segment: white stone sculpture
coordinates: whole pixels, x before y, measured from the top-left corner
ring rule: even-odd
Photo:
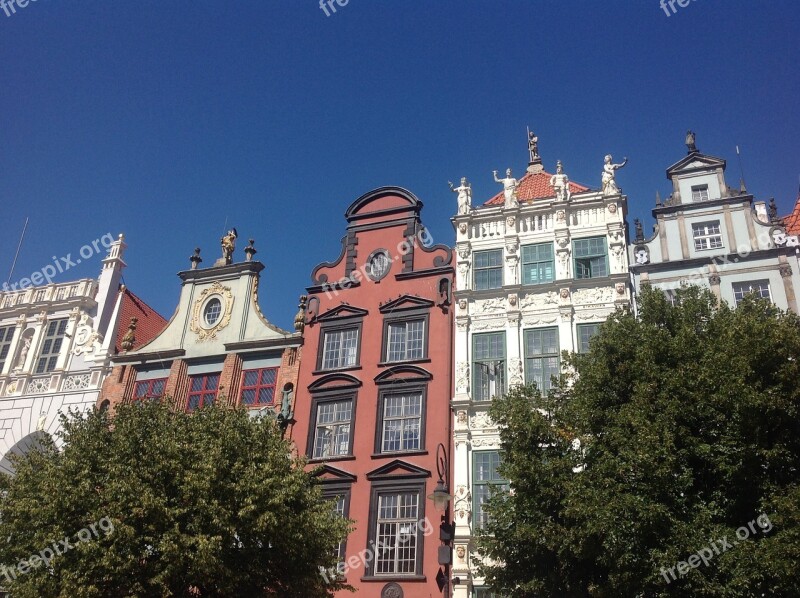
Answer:
[[[557,164],[556,174],[552,175],[550,179],[550,186],[553,187],[557,201],[569,201],[571,197],[569,185],[569,180],[567,175],[563,173],[563,168],[560,159]]]
[[[518,207],[517,192],[518,183],[517,179],[512,177],[512,171],[509,167],[506,171],[506,177],[501,179],[498,176],[498,170],[493,171],[495,182],[500,183],[503,185],[504,198],[505,202],[504,204],[505,208],[509,208]]]
[[[458,211],[457,212],[458,215],[466,215],[470,213],[471,207],[471,199],[472,195],[471,186],[467,181],[466,177],[461,177],[460,186],[454,187],[453,183],[448,181],[451,191],[457,194]]]
[[[620,189],[617,186],[615,180],[615,171],[625,166],[627,162],[627,158],[624,158],[622,163],[618,164],[612,163],[612,157],[610,154],[605,156],[602,177],[602,191],[604,196],[616,195],[620,193]]]

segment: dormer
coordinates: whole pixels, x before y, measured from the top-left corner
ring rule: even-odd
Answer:
[[[729,197],[730,193],[725,182],[724,173],[726,166],[726,161],[722,159],[701,153],[694,143],[694,133],[688,132],[687,137],[688,155],[667,169],[666,173],[673,186],[672,198],[668,203],[672,205],[680,204],[701,203]]]

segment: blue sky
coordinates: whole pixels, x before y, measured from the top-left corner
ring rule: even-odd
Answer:
[[[775,198],[782,213],[789,212],[797,195],[800,164],[798,25],[800,6],[795,0],[694,0],[668,17],[655,0],[617,1],[470,0],[404,1],[352,0],[327,17],[316,0],[167,1],[37,0],[8,17],[0,10],[0,207],[0,276],[5,282],[26,215],[31,221],[12,282],[26,275],[108,233],[125,232],[128,244],[125,283],[168,318],[179,296],[178,271],[188,268],[193,247],[200,246],[207,267],[220,255],[219,240],[228,222],[240,231],[238,259],[247,238],[253,237],[265,267],[261,290],[262,309],[271,321],[288,328],[314,265],[338,257],[346,207],[361,194],[385,184],[407,187],[424,202],[423,216],[437,242],[452,244],[455,198],[446,185],[464,175],[472,182],[475,202],[489,199],[498,189],[491,172],[511,167],[520,176],[527,165],[526,125],[538,134],[545,167],[551,172],[560,158],[570,179],[598,188],[603,154],[630,158],[616,179],[629,198],[630,219],[642,217],[649,232],[655,192],[670,193],[665,169],[685,155],[685,130],[696,130],[699,150],[728,159],[728,183],[738,183],[737,143],[741,150],[747,187],[759,199]],[[101,258],[93,257],[58,277],[58,281],[97,276]]]

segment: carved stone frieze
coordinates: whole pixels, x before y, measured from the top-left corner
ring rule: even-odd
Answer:
[[[520,385],[524,384],[523,367],[523,361],[519,358],[509,358],[509,384],[512,386]]]
[[[469,389],[470,373],[470,368],[468,362],[458,362],[456,369],[456,390],[459,391],[465,392]]]
[[[614,300],[614,289],[610,287],[598,287],[600,288],[579,289],[573,292],[573,303],[578,304],[590,304],[610,302]]]
[[[520,308],[524,310],[530,308],[541,307],[549,305],[557,305],[559,301],[558,294],[553,291],[549,291],[545,293],[527,294],[519,300]]]
[[[489,320],[483,320],[473,321],[471,325],[473,330],[503,330],[505,327],[505,322],[501,320],[491,319]]]
[[[505,311],[506,307],[506,302],[504,298],[500,297],[477,300],[474,303],[473,313],[477,315],[501,312]]]

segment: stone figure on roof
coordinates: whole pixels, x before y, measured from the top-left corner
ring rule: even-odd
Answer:
[[[618,164],[612,163],[612,155],[605,155],[602,177],[601,179],[602,185],[602,191],[604,196],[609,196],[619,194],[620,190],[617,186],[615,180],[615,171],[625,166],[627,162],[627,158],[624,158],[622,163]]]
[[[517,179],[512,177],[512,171],[509,167],[506,171],[506,177],[501,179],[498,178],[498,170],[493,171],[495,182],[503,184],[503,189],[506,208],[518,207],[517,192],[518,183]]]
[[[457,193],[458,210],[456,214],[461,215],[469,214],[471,207],[471,184],[468,183],[466,177],[461,177],[460,186],[454,187],[452,182],[448,181],[448,184],[452,192]]]
[[[232,256],[235,249],[235,242],[238,237],[238,234],[235,228],[231,228],[226,235],[221,238],[221,243],[223,258],[226,264],[232,264]]]
[[[557,163],[556,174],[552,175],[550,179],[550,186],[554,189],[557,201],[569,201],[571,196],[569,185],[569,180],[567,175],[563,173],[563,168],[560,159]]]
[[[538,159],[539,159],[538,146],[538,136],[534,132],[530,131],[528,133],[528,142],[530,158],[530,162],[532,163]]]

